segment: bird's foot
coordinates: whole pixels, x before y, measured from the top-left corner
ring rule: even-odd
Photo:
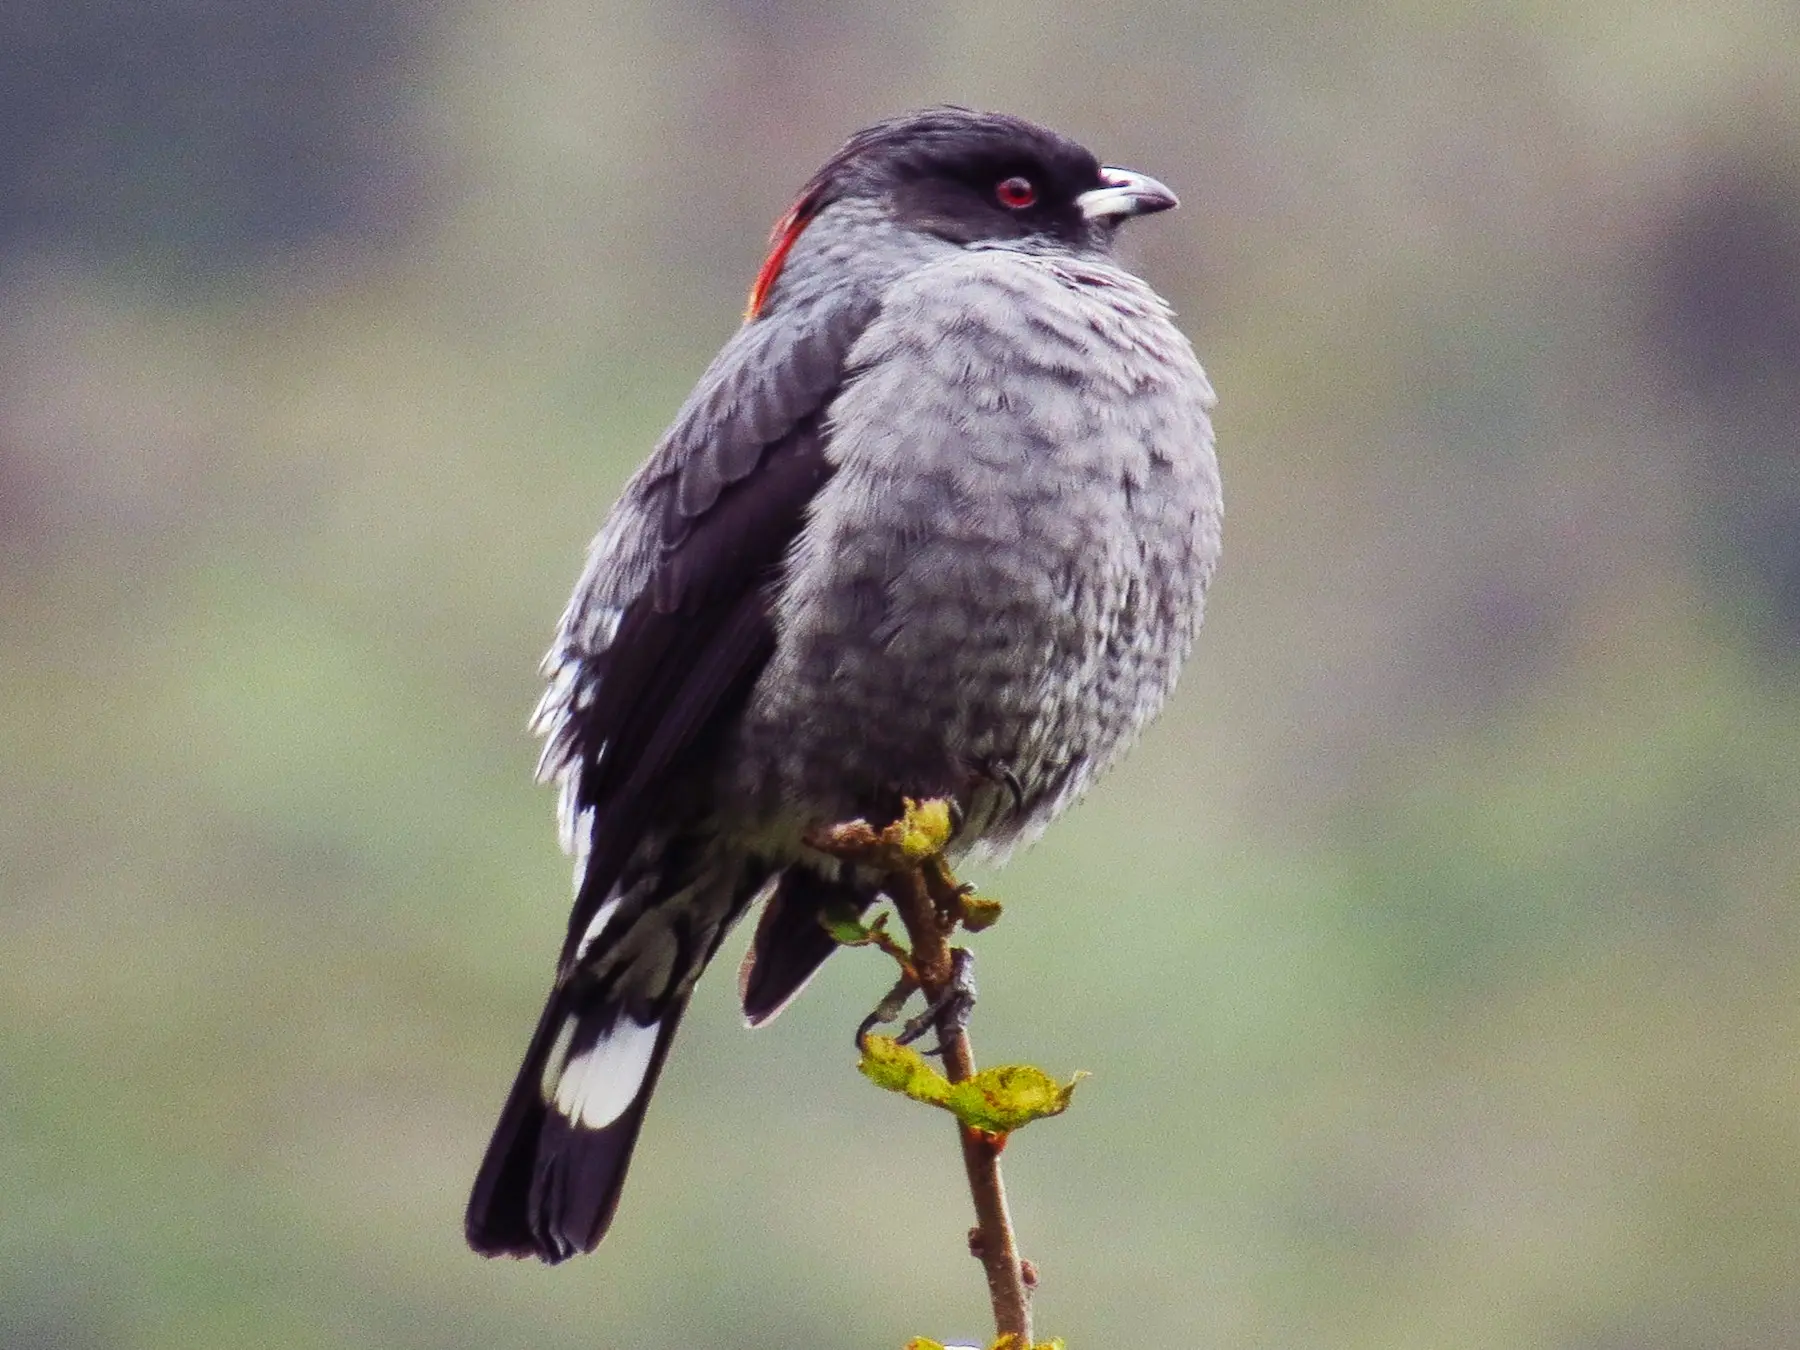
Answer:
[[[1025,792],[1022,782],[1011,766],[1004,761],[989,757],[976,764],[974,776],[979,782],[1005,788],[1010,800],[1011,814],[1018,815],[1023,813],[1025,805]]]
[[[945,1043],[966,1029],[977,1000],[977,991],[973,975],[974,953],[959,947],[951,950],[951,978],[924,1010],[906,1023],[896,1041],[902,1045],[908,1045],[919,1039],[929,1029],[937,1032],[937,1045],[920,1053],[941,1057]]]
[[[911,1045],[929,1031],[937,1032],[937,1045],[921,1053],[941,1057],[944,1043],[966,1029],[977,1000],[977,992],[973,974],[973,954],[963,947],[951,951],[951,979],[920,1013],[906,1021],[895,1039],[898,1044]],[[867,1038],[876,1026],[896,1022],[919,985],[911,976],[903,975],[878,1005],[858,1026],[855,1038],[859,1050],[864,1049]]]
[[[855,1042],[859,1051],[863,1051],[868,1036],[876,1026],[888,1024],[898,1020],[906,1004],[919,987],[915,979],[909,974],[903,974],[882,1001],[860,1023],[855,1034]]]

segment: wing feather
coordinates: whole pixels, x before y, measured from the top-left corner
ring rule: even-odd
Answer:
[[[563,957],[567,960],[615,881],[637,835],[670,805],[669,793],[694,792],[692,769],[740,705],[775,648],[772,596],[812,500],[831,475],[824,413],[843,382],[843,357],[873,313],[872,304],[764,318],[745,326],[714,362],[653,457],[629,485],[596,540],[544,667],[549,685],[532,722],[545,741],[539,776],[559,782],[564,843],[578,858],[577,892]]]

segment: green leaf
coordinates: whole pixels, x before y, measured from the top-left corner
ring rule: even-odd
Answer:
[[[915,1051],[889,1037],[869,1034],[864,1040],[860,1071],[878,1086],[930,1105],[944,1106],[952,1089],[950,1083]]]
[[[885,912],[878,914],[872,925],[864,925],[855,906],[847,904],[834,904],[825,909],[819,916],[819,921],[829,935],[840,944],[850,946],[866,945],[874,940],[874,935],[884,928],[887,916]]]
[[[1068,1107],[1075,1085],[1088,1075],[1078,1071],[1065,1086],[1042,1070],[1030,1065],[1006,1065],[982,1071],[969,1080],[952,1086],[943,1105],[968,1126],[990,1134],[1005,1135],[1035,1120],[1061,1114]]]
[[[949,800],[940,798],[923,801],[905,800],[904,813],[896,828],[886,832],[886,839],[892,843],[909,865],[916,866],[941,854],[948,843],[952,832],[952,818]]]
[[[953,1085],[918,1053],[888,1037],[866,1036],[859,1070],[876,1085],[951,1112],[968,1127],[996,1135],[1005,1135],[1035,1120],[1060,1114],[1068,1107],[1075,1085],[1088,1075],[1078,1072],[1064,1085],[1040,1069],[1027,1065],[998,1066],[981,1072],[965,1082]]]

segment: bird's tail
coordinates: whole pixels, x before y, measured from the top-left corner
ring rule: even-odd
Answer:
[[[477,1176],[465,1219],[468,1243],[483,1255],[535,1256],[549,1264],[595,1248],[613,1217],[646,1106],[687,1000],[685,996],[664,1005],[647,1025],[620,1006],[575,1007],[561,989],[549,999]]]
[[[626,871],[592,915],[551,992],[475,1181],[464,1224],[470,1246],[483,1255],[534,1256],[551,1264],[596,1247],[612,1220],[646,1107],[693,987],[729,927],[753,898],[766,874],[737,858],[724,861],[696,868]]]

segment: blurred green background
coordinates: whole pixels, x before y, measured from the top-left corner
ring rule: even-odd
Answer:
[[[477,1260],[461,1244],[465,1190],[541,1000],[569,886],[524,728],[540,653],[602,512],[736,318],[770,223],[818,161],[867,120],[942,99],[1029,114],[1177,187],[1185,209],[1132,230],[1131,258],[1178,306],[1219,388],[1228,552],[1201,647],[1172,709],[1122,771],[991,886],[1012,917],[981,943],[983,1056],[1095,1072],[1069,1116],[1022,1136],[1006,1159],[1026,1249],[1043,1271],[1039,1326],[1079,1347],[1522,1347],[1711,1350],[1800,1344],[1800,11],[1780,0],[1412,5],[631,3],[7,0],[0,33],[0,1347],[898,1346],[912,1333],[975,1337],[988,1324],[947,1123],[857,1079],[848,1034],[885,983],[876,957],[843,955],[773,1029],[744,1034],[731,1004],[739,937],[701,991],[651,1114],[617,1228],[598,1254],[554,1271]]]

